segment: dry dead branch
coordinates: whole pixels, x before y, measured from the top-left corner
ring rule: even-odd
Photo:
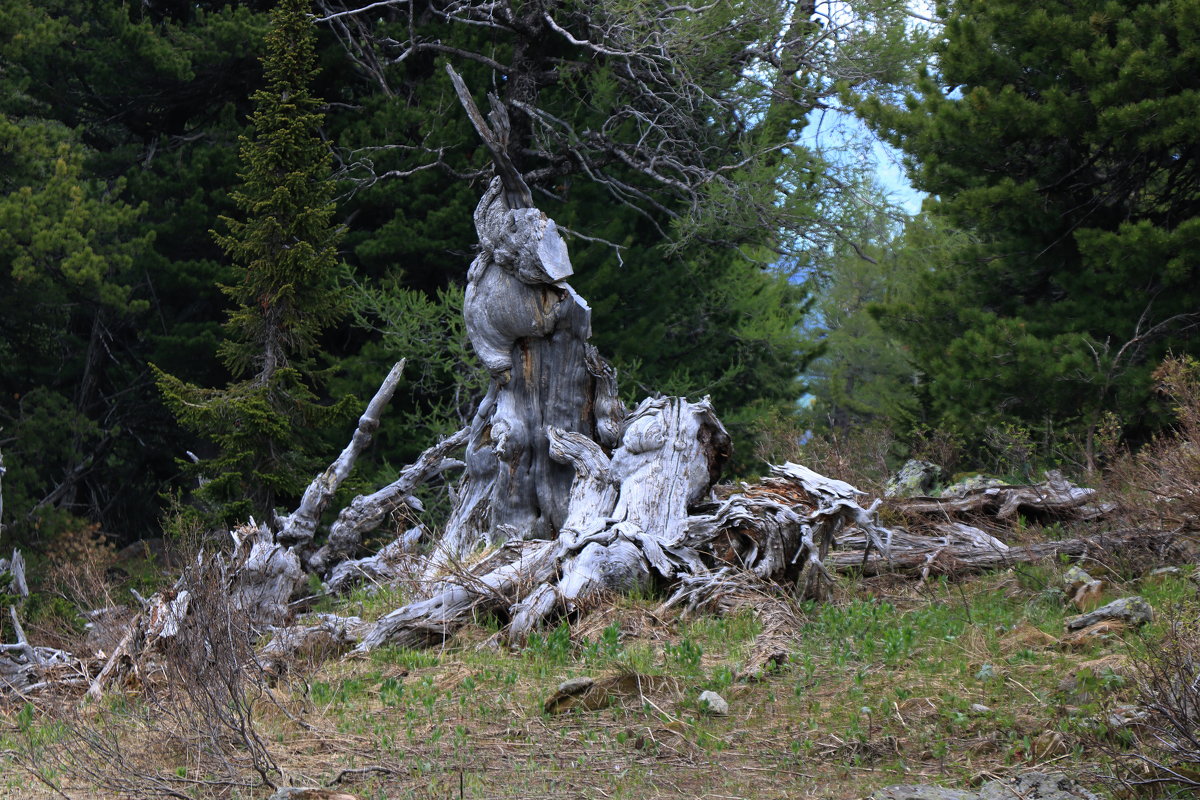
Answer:
[[[1097,490],[1074,485],[1058,471],[1049,471],[1042,483],[1030,485],[1011,485],[995,486],[971,490],[960,496],[945,498],[918,497],[909,499],[893,498],[888,501],[890,507],[904,514],[925,516],[937,519],[948,519],[952,517],[984,516],[1007,522],[1014,522],[1020,517],[1048,519],[1092,519],[1105,515],[1114,509],[1113,505],[1097,502]]]
[[[349,475],[359,455],[370,442],[379,425],[382,412],[390,400],[401,377],[405,364],[404,358],[394,365],[361,416],[352,438],[339,456],[325,471],[315,478],[306,490],[299,505],[295,511],[279,520],[278,542],[290,545],[304,544],[312,540],[323,512],[336,491]]]

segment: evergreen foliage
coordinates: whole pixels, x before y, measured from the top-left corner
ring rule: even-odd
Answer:
[[[138,227],[143,209],[127,203],[123,181],[100,181],[86,169],[90,152],[74,131],[48,116],[48,110],[28,94],[30,74],[9,61],[17,47],[34,48],[57,37],[55,29],[32,24],[39,18],[33,8],[13,7],[7,24],[26,23],[30,28],[24,40],[4,48],[0,72],[0,440],[8,460],[5,484],[8,535],[37,540],[74,524],[98,495],[88,491],[88,481],[103,470],[106,460],[134,456],[122,438],[127,418],[112,407],[111,394],[126,375],[124,353],[112,342],[142,322],[148,301],[138,295],[135,261],[151,242],[152,234]]]
[[[319,335],[344,312],[335,280],[339,266],[329,152],[318,132],[323,117],[309,89],[315,70],[314,38],[306,0],[284,0],[273,13],[264,61],[265,87],[254,94],[255,110],[250,119],[250,133],[242,138],[243,185],[233,196],[242,218],[222,217],[230,233],[213,235],[242,271],[240,282],[222,288],[236,304],[229,317],[219,355],[237,381],[219,390],[203,389],[160,372],[160,386],[170,406],[185,425],[215,442],[219,454],[196,465],[196,472],[205,479],[200,493],[224,519],[270,512],[278,499],[298,495],[310,480],[316,463],[328,454],[312,452],[312,431],[349,410],[350,396],[333,406],[322,406],[312,385]]]
[[[162,4],[115,4],[98,0],[0,0],[0,104],[5,121],[0,173],[13,214],[4,228],[17,239],[0,259],[0,444],[8,455],[7,510],[13,537],[36,544],[82,515],[102,525],[101,534],[124,540],[158,535],[159,510],[153,500],[177,474],[174,456],[185,449],[184,436],[161,401],[147,361],[193,380],[220,381],[224,374],[215,358],[222,299],[216,283],[231,276],[207,230],[228,203],[228,187],[234,182],[239,109],[257,78],[263,15],[224,3],[191,3],[167,15]],[[20,284],[12,280],[7,255],[25,259]]]
[[[846,222],[853,227],[858,250],[839,244],[819,264],[818,288],[810,324],[822,348],[806,373],[811,399],[805,415],[810,431],[845,434],[855,429],[872,426],[896,427],[912,421],[916,413],[913,369],[901,344],[883,329],[871,311],[879,305],[906,296],[919,270],[904,242],[915,238],[923,224],[917,220],[910,221],[907,231],[887,215],[865,204],[857,215],[846,215]]]
[[[396,357],[409,357],[409,368],[374,447],[360,463],[359,481],[381,480],[470,413],[482,378],[461,335],[461,287],[476,241],[470,217],[488,161],[445,81],[441,61],[451,58],[473,88],[526,100],[581,132],[602,130],[624,146],[638,141],[636,117],[652,108],[631,101],[619,65],[549,31],[533,12],[546,9],[576,37],[591,38],[590,18],[613,26],[616,43],[647,54],[659,37],[683,57],[668,78],[699,86],[737,111],[681,105],[657,108],[679,133],[687,132],[732,183],[701,186],[696,207],[588,144],[605,161],[604,174],[646,193],[641,213],[615,202],[611,184],[598,184],[554,148],[564,143],[512,111],[538,204],[564,225],[622,247],[577,238],[570,241],[578,288],[595,308],[594,342],[621,367],[621,387],[630,401],[654,391],[710,395],[737,438],[742,467],[751,466],[752,439],[762,419],[793,416],[801,371],[813,350],[801,327],[808,291],[771,252],[813,239],[814,195],[823,165],[794,142],[809,110],[838,80],[813,65],[830,33],[796,17],[784,58],[798,79],[763,85],[749,36],[771,39],[793,3],[720,3],[693,17],[679,11],[663,30],[651,30],[661,8],[606,0],[514,4],[540,31],[536,47],[509,32],[448,22],[423,2],[382,8],[359,19],[398,41],[408,35],[406,8],[414,9],[418,36],[439,46],[391,64],[382,52],[349,54],[328,25],[318,26],[312,52],[322,69],[305,72],[312,94],[330,99],[322,126],[337,150],[344,265],[328,261],[335,216],[322,216],[332,194],[297,201],[313,213],[295,223],[316,233],[294,264],[270,263],[280,274],[320,262],[313,274],[342,276],[355,325],[331,326],[333,284],[246,270],[268,255],[272,233],[247,209],[285,198],[250,194],[251,173],[272,167],[243,162],[241,201],[229,190],[238,183],[238,141],[265,107],[252,93],[269,82],[260,66],[272,0],[112,3],[105,0],[0,0],[0,98],[6,247],[0,258],[0,444],[8,458],[7,507],[10,519],[86,516],[119,541],[157,535],[159,511],[149,500],[180,481],[176,456],[190,448],[212,458],[241,452],[246,459],[188,471],[214,481],[205,491],[218,506],[257,483],[259,511],[303,479],[305,446],[325,459],[344,443],[345,431],[324,431],[317,395],[370,394]],[[192,393],[187,413],[207,433],[227,430],[236,438],[201,448],[165,405],[151,363],[162,369],[162,386]],[[273,391],[254,397],[244,390],[282,356]],[[840,41],[856,68],[871,61],[867,38]],[[515,69],[509,77],[453,51],[484,52]],[[252,424],[242,428],[218,397],[234,371],[228,398]],[[277,144],[300,151],[312,144],[279,128]],[[794,223],[788,232],[760,220],[763,210]],[[902,16],[902,3],[874,0],[866,6]],[[277,457],[290,477],[277,481],[267,462]],[[897,48],[906,46],[897,26],[881,25]],[[277,326],[292,308],[316,313]],[[306,438],[309,444],[280,451],[279,442]],[[266,409],[282,407],[292,415],[268,419]],[[716,246],[717,239],[738,242],[741,251]],[[10,531],[37,538],[23,522]],[[261,314],[263,298],[278,320]]]
[[[967,434],[1010,419],[1043,430],[1078,430],[1090,447],[1106,413],[1116,412],[1135,440],[1158,422],[1149,394],[1150,372],[1168,350],[1196,353],[1200,303],[1200,116],[1200,2],[1185,0],[1046,2],[1033,7],[1008,0],[957,0],[949,5],[935,73],[926,73],[904,104],[867,103],[865,117],[906,153],[916,186],[934,196],[927,209],[977,238],[931,264],[911,299],[886,308],[884,324],[902,338],[925,377],[926,400],[934,418]]]

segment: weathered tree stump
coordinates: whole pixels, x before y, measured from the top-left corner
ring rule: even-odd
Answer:
[[[617,398],[614,374],[587,342],[591,332],[591,309],[566,282],[572,271],[567,250],[553,221],[534,208],[510,208],[503,185],[497,177],[488,187],[474,214],[481,250],[469,269],[464,315],[472,345],[492,377],[489,388],[471,424],[466,451],[466,473],[457,504],[439,548],[442,558],[461,558],[478,546],[516,539],[553,539],[566,520],[573,469],[551,458],[547,431],[551,428],[580,434],[608,449],[616,445],[625,409]]]

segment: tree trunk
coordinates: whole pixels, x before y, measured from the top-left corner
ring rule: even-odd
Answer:
[[[394,365],[361,416],[352,438],[339,456],[324,472],[311,482],[296,510],[278,521],[277,541],[290,545],[305,545],[311,541],[317,529],[321,515],[337,490],[352,471],[358,457],[371,441],[375,432],[378,428],[382,412],[390,400],[401,377],[406,362],[402,359]]]
[[[563,523],[557,536],[528,541],[512,540],[470,569],[456,568],[429,591],[428,596],[382,618],[363,639],[360,649],[366,650],[387,643],[411,647],[443,642],[476,613],[495,613],[510,620],[510,635],[522,638],[549,615],[574,610],[581,601],[604,591],[622,592],[649,584],[659,576],[670,581],[681,571],[704,568],[696,554],[681,544],[688,531],[688,508],[706,498],[729,451],[729,439],[707,401],[692,403],[679,398],[646,399],[630,418],[620,447],[610,459],[599,445],[581,433],[552,428],[544,432],[548,456],[575,472],[569,489],[562,497]]]
[[[617,398],[614,374],[587,342],[590,335],[590,308],[564,280],[573,273],[567,251],[553,221],[535,209],[510,209],[499,178],[493,180],[474,213],[481,251],[470,267],[464,310],[466,326],[474,348],[491,375],[490,386],[472,422],[466,452],[466,472],[457,503],[440,546],[438,564],[464,556],[478,546],[516,539],[553,539],[565,521],[573,470],[549,457],[548,428],[580,434],[608,449],[616,445],[625,409]]]

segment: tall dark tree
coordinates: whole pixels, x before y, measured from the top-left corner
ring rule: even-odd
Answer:
[[[0,444],[7,457],[7,533],[35,547],[62,530],[83,528],[85,517],[99,515],[120,503],[120,493],[105,486],[105,477],[115,462],[132,456],[128,432],[132,421],[115,400],[135,370],[125,344],[145,318],[148,303],[140,291],[136,264],[152,240],[140,221],[144,209],[130,202],[124,181],[99,179],[88,167],[96,152],[82,141],[80,132],[55,118],[55,110],[37,94],[37,72],[26,57],[59,45],[63,28],[47,23],[45,12],[33,4],[9,0],[0,9],[0,171]]]
[[[273,14],[263,63],[265,87],[254,94],[255,110],[250,119],[250,133],[242,139],[243,186],[234,194],[240,218],[223,218],[228,234],[215,234],[219,244],[241,269],[240,281],[223,289],[236,305],[229,315],[220,354],[236,381],[223,389],[204,389],[161,373],[159,383],[168,402],[184,424],[213,440],[220,453],[196,466],[205,481],[201,495],[218,503],[223,517],[268,513],[278,499],[299,494],[310,479],[317,454],[311,452],[311,430],[349,407],[345,401],[331,407],[319,403],[314,378],[319,334],[344,312],[336,283],[339,266],[329,151],[319,132],[323,114],[309,89],[315,72],[314,34],[306,0],[283,0]]]
[[[216,382],[224,376],[215,355],[223,301],[216,282],[230,279],[229,267],[207,232],[221,210],[229,210],[228,187],[236,178],[236,141],[257,76],[264,16],[243,5],[225,3],[115,4],[98,0],[0,0],[0,61],[3,113],[12,133],[6,132],[5,194],[27,186],[32,198],[10,197],[26,221],[5,225],[17,240],[39,230],[35,271],[40,276],[0,290],[6,352],[0,360],[0,441],[10,444],[9,516],[14,522],[38,506],[29,524],[13,524],[9,531],[25,539],[34,520],[42,537],[60,527],[49,518],[85,517],[118,541],[157,535],[160,511],[154,499],[177,473],[175,458],[187,445],[169,412],[161,404],[148,360],[189,379]],[[5,251],[16,258],[24,247],[18,241]],[[80,247],[91,249],[86,258],[70,255]],[[165,4],[185,14],[162,14]],[[18,494],[30,498],[19,512]]]
[[[915,186],[935,196],[928,209],[979,238],[928,271],[912,303],[890,307],[885,319],[904,337],[926,378],[929,403],[944,423],[980,430],[988,419],[1010,418],[1031,425],[1073,426],[1091,441],[1106,412],[1117,412],[1131,435],[1143,434],[1154,422],[1147,395],[1151,369],[1169,349],[1196,353],[1200,303],[1200,105],[1200,1],[1184,0],[1049,2],[1034,6],[1008,1],[957,0],[949,5],[936,65],[903,105],[866,104],[866,119],[907,153]]]

